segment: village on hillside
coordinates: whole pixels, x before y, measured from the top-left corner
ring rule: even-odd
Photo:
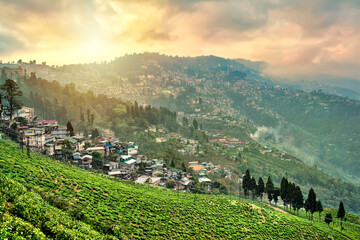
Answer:
[[[140,184],[149,184],[171,189],[175,190],[188,191],[194,187],[194,174],[199,183],[203,184],[203,188],[210,191],[212,181],[207,174],[212,173],[221,173],[226,177],[231,177],[231,170],[209,162],[190,161],[185,169],[178,169],[167,165],[163,159],[150,159],[141,153],[137,144],[133,142],[121,142],[111,130],[104,130],[101,135],[98,131],[92,132],[96,136],[91,135],[85,136],[81,134],[75,134],[74,130],[70,122],[65,126],[60,126],[56,120],[38,120],[33,108],[27,107],[23,107],[14,113],[11,120],[5,113],[1,118],[1,131],[18,142],[23,150],[25,148],[30,151],[45,155],[53,159],[70,162],[84,169],[91,170],[99,170],[111,177],[133,181]],[[156,144],[161,144],[167,141],[171,138],[176,138],[185,146],[177,151],[180,153],[193,155],[197,153],[198,141],[191,139],[187,139],[176,133],[167,133],[162,129],[158,129],[154,126],[150,126],[145,132],[156,132],[160,135],[156,139]],[[219,138],[214,138],[209,141],[230,146],[242,144],[246,144],[246,142],[235,139]],[[2,109],[6,112],[6,108]]]

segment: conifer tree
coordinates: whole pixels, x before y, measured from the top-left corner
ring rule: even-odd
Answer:
[[[256,196],[259,197],[260,197],[261,201],[262,201],[264,190],[264,183],[262,178],[260,177],[259,176],[258,183],[256,191]]]
[[[311,188],[309,191],[307,202],[309,210],[311,214],[311,221],[313,218],[313,214],[316,210],[316,195],[313,189]]]
[[[71,132],[70,133],[70,136],[74,136],[75,134],[74,135],[74,130],[72,125],[70,121],[68,121],[67,124],[67,131]]]
[[[267,193],[269,202],[273,201],[272,200],[272,195],[274,188],[274,186],[270,176],[269,176],[266,184],[265,191]]]
[[[272,193],[272,197],[275,203],[275,205],[277,205],[278,199],[278,198],[280,195],[280,189],[276,187],[274,187],[274,189]]]
[[[295,197],[294,206],[294,210],[297,210],[297,213],[299,209],[303,207],[304,203],[303,202],[303,195],[299,186],[296,186],[294,193]]]
[[[16,99],[17,96],[21,96],[23,95],[22,91],[20,91],[18,86],[16,82],[14,80],[8,79],[7,79],[5,83],[2,85],[0,87],[1,90],[5,91],[4,99],[5,99],[8,101],[10,116],[9,116],[11,121],[13,116],[13,115],[16,110],[22,108],[23,104],[22,102]]]
[[[343,229],[343,227],[342,223],[344,216],[345,218],[345,211],[344,206],[342,200],[339,204],[339,208],[337,214],[337,218],[340,218],[341,220],[341,233]]]
[[[196,131],[198,128],[198,123],[196,119],[193,120],[193,125]]]
[[[287,194],[287,190],[288,180],[284,177],[283,176],[281,181],[280,188],[280,195],[282,200],[283,200],[285,208],[287,206],[287,202],[286,200]]]
[[[250,174],[249,169],[247,169],[245,175],[243,176],[242,187],[244,191],[244,195],[247,196],[248,196],[249,187],[249,183],[251,179],[251,178]]]
[[[249,182],[248,190],[252,192],[252,196],[254,199],[255,195],[255,194],[257,186],[256,181],[254,177],[251,177],[250,181]]]

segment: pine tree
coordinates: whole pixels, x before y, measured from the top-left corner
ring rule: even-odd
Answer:
[[[70,133],[70,136],[74,136],[75,134],[74,135],[74,130],[72,125],[70,121],[68,121],[67,124],[67,131],[71,132]]]
[[[294,205],[294,209],[298,211],[299,209],[303,207],[304,203],[303,202],[303,195],[299,186],[296,186],[294,193],[295,197]]]
[[[196,119],[193,120],[193,125],[196,131],[198,128],[198,123]]]
[[[264,190],[264,183],[261,177],[259,177],[258,182],[256,194],[257,197],[260,197],[261,201],[262,201]]]
[[[316,206],[316,210],[319,214],[319,222],[321,218],[321,214],[323,210],[322,204],[320,200],[318,200]]]
[[[287,206],[287,202],[286,200],[287,194],[287,190],[288,180],[284,177],[283,176],[281,181],[280,188],[280,195],[282,200],[283,200],[285,208]]]
[[[137,116],[138,116],[139,112],[138,108],[138,104],[136,100],[134,103],[134,115]]]
[[[277,205],[278,199],[278,198],[280,195],[280,189],[276,187],[275,186],[272,194],[272,197],[275,203],[275,205]]]
[[[249,169],[247,169],[245,175],[243,176],[242,187],[244,191],[244,195],[247,196],[248,196],[249,187],[249,183],[251,179],[251,178],[250,174]]]
[[[15,98],[15,97],[24,95],[23,94],[22,91],[20,91],[18,86],[16,82],[14,80],[8,79],[7,79],[5,83],[2,85],[0,87],[1,90],[5,91],[5,93],[4,100],[5,98],[8,102],[10,115],[10,119],[11,121],[14,113],[17,109],[21,109],[23,105],[23,103]]]
[[[265,191],[267,193],[269,202],[273,201],[272,200],[272,196],[274,188],[274,186],[270,176],[269,176],[266,184]]]
[[[305,200],[304,205],[305,210],[306,212],[306,216],[309,210],[310,210],[308,202],[308,200]]]
[[[339,208],[337,214],[337,218],[340,218],[341,220],[341,233],[343,229],[343,227],[342,223],[344,216],[345,218],[345,212],[346,214],[342,200],[339,204]]]
[[[307,202],[309,209],[309,210],[311,214],[311,221],[313,218],[313,214],[316,210],[316,195],[313,189],[311,188],[309,191]]]
[[[289,204],[290,210],[291,212],[292,205],[293,195],[294,187],[293,189],[294,185],[290,182],[287,183],[286,193],[285,200],[287,204]]]
[[[254,177],[251,177],[251,180],[249,182],[249,191],[253,192],[252,193],[253,199],[255,196],[255,194],[257,186],[256,181]]]

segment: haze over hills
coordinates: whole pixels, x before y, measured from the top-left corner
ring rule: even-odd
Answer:
[[[191,118],[206,118],[210,116],[229,117],[242,121],[249,121],[260,130],[252,133],[257,140],[265,144],[269,144],[295,155],[309,164],[315,165],[336,177],[359,184],[360,172],[358,161],[359,151],[358,145],[360,131],[358,123],[360,119],[359,101],[323,92],[315,91],[310,92],[282,87],[274,84],[274,80],[261,75],[261,71],[264,66],[263,62],[251,62],[244,60],[233,60],[212,56],[192,57],[174,57],[163,55],[147,53],[123,56],[108,63],[96,64],[71,65],[43,70],[39,66],[37,74],[48,79],[57,79],[64,83],[74,82],[84,91],[91,89],[106,94],[128,100],[136,99],[141,102],[167,107],[172,110],[183,112]],[[201,96],[203,104],[199,105],[193,102]],[[350,79],[345,86],[350,86]],[[133,95],[128,95],[131,91]]]

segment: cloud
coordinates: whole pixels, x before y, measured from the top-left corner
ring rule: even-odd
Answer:
[[[360,60],[358,56],[360,49],[358,42],[360,35],[360,0],[316,0],[312,1],[264,0],[143,0],[130,1],[126,0],[81,0],[77,1],[65,0],[54,1],[32,0],[25,1],[19,0],[0,0],[0,32],[1,48],[0,57],[9,56],[16,58],[19,53],[31,57],[42,57],[57,64],[72,61],[86,62],[107,59],[127,53],[146,51],[155,51],[177,55],[215,55],[233,58],[243,58],[266,61],[272,73],[284,75],[297,74],[306,71],[313,73],[335,72],[340,75],[345,74],[356,76],[360,74]]]
[[[15,37],[5,33],[2,33],[0,30],[0,54],[3,55],[11,53],[16,51],[20,51],[24,48],[24,44]]]

